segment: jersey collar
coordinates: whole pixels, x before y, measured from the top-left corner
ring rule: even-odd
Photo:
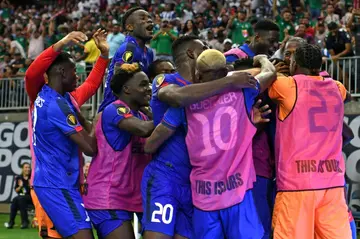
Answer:
[[[176,81],[177,81],[185,85],[189,85],[192,83],[190,82],[185,79],[177,72],[175,73],[174,74],[174,75],[176,79]]]
[[[250,49],[248,44],[242,44],[244,45],[240,46],[240,49],[244,52],[251,58],[253,58],[255,55],[255,53]]]

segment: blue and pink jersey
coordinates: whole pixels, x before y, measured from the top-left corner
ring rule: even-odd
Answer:
[[[189,177],[191,169],[187,150],[185,142],[185,129],[180,127],[179,127],[173,136],[166,141],[157,151],[153,156],[153,159],[148,167],[156,171],[156,172],[180,184],[189,184]],[[169,74],[159,75],[154,79],[152,87],[152,98],[150,104],[151,108],[152,108],[154,124],[156,125],[160,123],[165,113],[170,106],[164,102],[160,101],[158,98],[158,91],[167,85],[174,84],[181,86],[185,86],[191,83],[182,78],[178,72],[173,74]]]
[[[88,186],[85,194],[83,198],[86,209],[99,210],[124,210],[132,212],[142,212],[141,190],[140,185],[142,176],[144,169],[151,159],[150,155],[144,153],[144,149],[145,138],[135,136],[124,130],[119,129],[118,125],[121,120],[131,117],[136,117],[142,120],[147,120],[146,116],[140,112],[131,110],[124,102],[117,100],[109,105],[102,111],[96,126],[95,134],[97,139],[98,153],[93,159],[90,166],[87,181]]]
[[[190,178],[191,183],[193,203],[195,207],[205,211],[209,211],[218,210],[230,207],[241,202],[247,190],[253,187],[253,182],[256,180],[252,157],[252,139],[256,131],[255,126],[251,123],[252,107],[255,99],[258,94],[258,90],[248,89],[242,91],[234,92],[230,91],[210,98],[190,106],[185,109],[177,108],[170,108],[165,115],[162,124],[172,129],[179,127],[187,127],[186,142],[192,167]]]

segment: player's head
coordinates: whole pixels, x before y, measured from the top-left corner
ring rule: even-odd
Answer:
[[[188,35],[179,38],[173,42],[172,47],[173,58],[177,69],[181,69],[185,67],[184,66],[188,67],[191,72],[193,77],[195,76],[196,59],[204,50],[208,49],[208,45],[207,47],[199,38],[195,36]],[[186,79],[189,80],[193,80],[191,79]]]
[[[119,67],[115,69],[115,73],[112,78],[110,85],[111,89],[119,98],[123,100],[130,101],[137,107],[148,106],[151,96],[151,91],[148,77],[141,69],[138,63],[134,63],[130,64],[124,63]]]
[[[305,44],[300,45],[296,50],[294,54],[291,58],[290,69],[290,74],[293,75],[299,74],[312,75],[318,75],[321,67],[322,65],[322,54],[321,50],[317,45],[313,45],[305,43]]]
[[[330,22],[328,25],[328,29],[331,35],[333,36],[337,35],[339,26],[338,25],[338,24],[334,22]]]
[[[254,47],[255,52],[254,52],[256,55],[261,54],[271,55],[278,49],[279,35],[279,29],[278,25],[274,22],[270,20],[261,20],[256,23],[254,30],[254,37],[252,41],[252,43]]]
[[[226,59],[224,55],[219,51],[214,49],[210,49],[203,51],[197,59],[196,62],[196,83],[201,82],[205,82],[214,80],[219,79],[226,76],[228,69],[226,65]]]
[[[23,163],[22,166],[22,175],[29,176],[31,173],[31,167],[29,163]]]
[[[75,63],[71,55],[65,52],[61,52],[56,58],[50,66],[46,72],[48,77],[48,82],[49,86],[55,86],[64,93],[73,91],[76,88],[78,79],[79,79],[76,73],[76,70]]]
[[[153,22],[150,14],[142,8],[140,7],[135,7],[126,11],[123,17],[122,22],[123,28],[127,33],[146,42],[147,41],[151,39],[153,34]]]
[[[301,45],[306,43],[306,40],[302,39],[304,38],[296,37],[290,37],[286,44],[285,43],[284,54],[284,62],[289,65],[290,65],[290,61],[292,56],[295,52],[296,49]]]
[[[155,77],[160,74],[170,74],[175,72],[175,69],[172,63],[168,60],[161,59],[157,59],[149,65],[149,69],[148,67],[150,81],[152,82]]]

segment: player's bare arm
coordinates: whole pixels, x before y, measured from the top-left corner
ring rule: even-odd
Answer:
[[[260,92],[262,92],[266,90],[273,82],[276,78],[276,69],[272,63],[268,60],[266,55],[258,55],[254,57],[254,64],[255,66],[260,64],[261,66],[261,72],[255,77],[259,80],[260,86]]]
[[[153,121],[145,121],[141,120],[136,117],[131,117],[123,119],[118,123],[118,127],[123,130],[127,131],[133,135],[139,136],[142,137],[149,137],[154,129],[154,125]]]
[[[172,84],[160,89],[158,93],[158,98],[173,107],[185,107],[191,104],[205,99],[220,93],[226,90],[232,89],[251,88],[256,88],[256,80],[249,74],[245,72],[234,72],[221,79],[214,81],[209,82],[190,85],[182,87]]]
[[[147,153],[155,153],[160,146],[176,132],[176,130],[171,129],[162,124],[159,124],[152,133],[150,137],[147,139],[144,147],[144,151]]]

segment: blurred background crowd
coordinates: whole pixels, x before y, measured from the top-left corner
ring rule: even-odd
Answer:
[[[253,34],[253,26],[260,18],[270,18],[277,22],[280,28],[280,44],[285,42],[291,36],[297,36],[306,39],[309,43],[318,44],[323,49],[324,57],[329,57],[328,48],[338,51],[344,51],[346,43],[351,43],[351,47],[346,56],[360,55],[360,0],[224,0],[220,1],[208,0],[69,0],[38,0],[26,5],[7,0],[0,0],[0,78],[22,77],[30,64],[42,51],[62,38],[71,31],[76,30],[83,31],[90,39],[83,45],[76,45],[67,49],[77,61],[77,74],[86,74],[86,66],[91,66],[100,54],[91,38],[92,34],[100,27],[105,28],[108,32],[108,41],[110,45],[110,56],[111,58],[125,38],[121,24],[121,18],[125,11],[135,5],[140,5],[153,14],[155,25],[153,38],[149,44],[154,50],[157,57],[167,58],[171,59],[171,44],[178,36],[193,34],[207,41],[210,46],[223,52],[248,42]],[[12,83],[14,87],[22,87]]]

